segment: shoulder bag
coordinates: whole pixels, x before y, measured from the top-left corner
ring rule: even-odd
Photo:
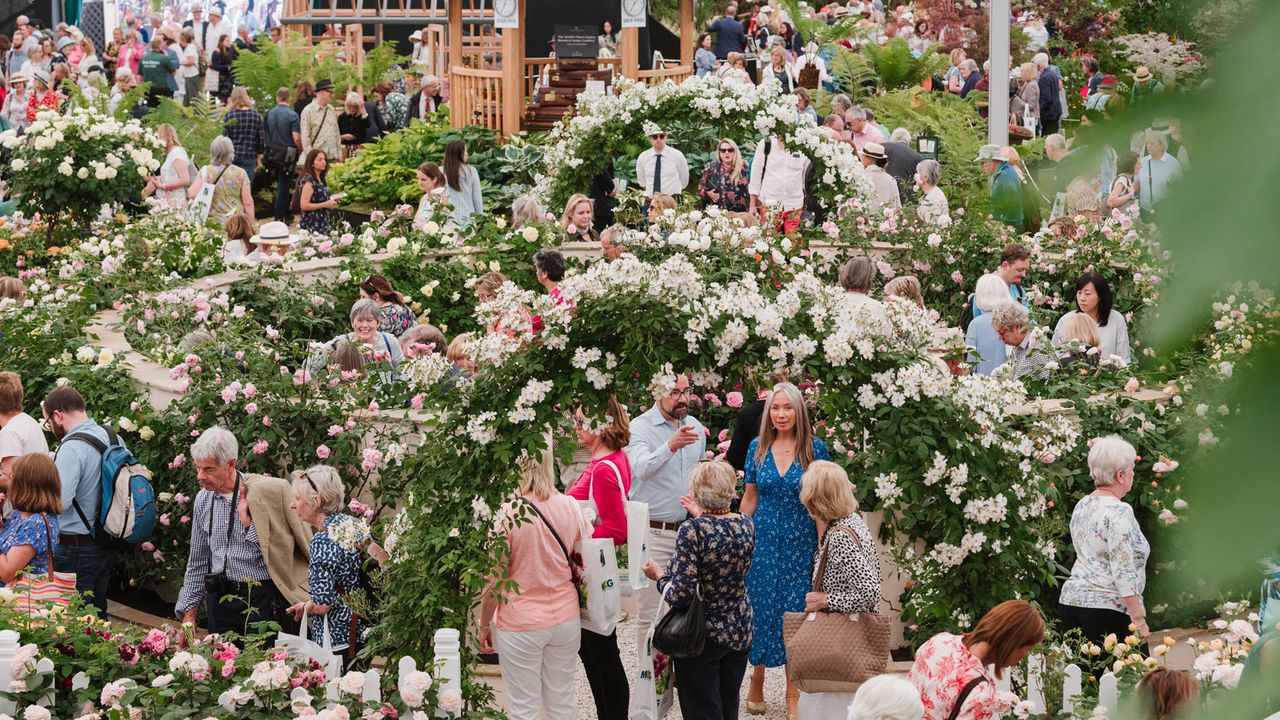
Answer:
[[[201,225],[206,222],[210,213],[215,191],[223,175],[231,165],[226,165],[212,182],[205,181],[197,192],[196,196],[191,201],[188,206],[188,219]],[[203,181],[205,173],[201,173]]]
[[[680,658],[694,657],[701,654],[705,648],[707,630],[706,625],[704,602],[701,591],[700,583],[698,583],[688,605],[684,607],[671,607],[654,628],[652,644],[654,648],[671,657]],[[701,542],[698,551],[701,556]]]
[[[889,649],[891,621],[888,615],[879,613],[789,612],[783,615],[783,633],[790,678],[803,693],[853,692],[866,680],[885,672],[890,655]],[[813,584],[813,592],[821,592],[833,532],[843,532],[860,545],[857,534],[850,528],[834,525],[830,530],[819,561]]]
[[[948,716],[948,720],[957,720],[965,702],[974,689],[987,679],[980,675],[967,683],[961,691],[956,700]]]
[[[563,553],[570,570],[572,583],[576,586],[582,585],[581,568],[579,563],[574,562],[569,552],[567,547],[558,533],[548,520],[532,501],[528,501],[528,506],[533,512],[542,522],[556,541]]]
[[[56,573],[54,554],[51,541],[51,526],[47,516],[41,513],[46,530],[46,545],[49,573],[38,579],[25,575],[18,577],[9,587],[17,597],[15,601],[18,608],[29,613],[40,607],[56,606],[67,607],[76,592],[76,573]]]

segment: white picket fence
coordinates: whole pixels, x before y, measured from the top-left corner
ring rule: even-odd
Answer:
[[[1042,655],[1030,655],[1024,665],[1026,676],[1026,695],[1025,700],[1031,703],[1032,714],[1043,714],[1048,712],[1044,681],[1044,669],[1045,661]],[[1074,711],[1077,699],[1082,695],[1084,673],[1081,668],[1075,665],[1068,665],[1064,671],[1061,713],[1070,713]],[[1117,678],[1111,673],[1105,673],[1099,680],[1099,705],[1107,710],[1109,717],[1114,715],[1119,703]],[[1011,674],[1007,672],[1003,677],[997,677],[996,686],[999,691],[1012,692],[1012,683]],[[995,670],[993,666],[989,666],[989,670],[994,674]]]
[[[435,665],[431,672],[434,686],[440,691],[451,689],[461,692],[460,632],[455,629],[438,629],[433,638]],[[5,679],[6,684],[11,675],[14,659],[20,646],[20,635],[15,631],[5,630],[0,632],[0,678]],[[375,703],[381,702],[381,674],[376,668],[366,672],[362,700]],[[398,678],[417,669],[417,661],[409,657],[403,657],[397,662]],[[88,687],[90,683],[87,675],[81,671],[72,678],[72,691],[78,691]],[[43,656],[37,663],[36,671],[41,674],[52,674],[55,667],[53,661]],[[18,716],[16,703],[0,699],[0,713],[12,716]],[[327,699],[334,700],[338,699],[337,679],[333,677],[327,685]],[[52,689],[40,704],[46,706],[54,704],[54,697]],[[293,691],[294,699],[307,696],[308,692],[300,687]],[[437,711],[436,717],[455,717],[459,715]]]

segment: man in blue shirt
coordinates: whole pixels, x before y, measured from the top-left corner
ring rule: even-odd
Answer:
[[[1045,135],[1059,132],[1061,119],[1065,111],[1062,105],[1062,77],[1058,68],[1050,64],[1048,53],[1038,53],[1033,57],[1039,74],[1038,79],[1041,133]]]
[[[289,88],[281,87],[276,94],[277,104],[267,114],[265,119],[266,135],[266,151],[264,155],[264,167],[275,174],[277,189],[273,213],[276,220],[287,223],[291,222],[290,204],[295,165],[302,148],[299,115],[291,106],[291,94]]]
[[[89,603],[96,607],[101,618],[106,619],[107,593],[111,571],[116,558],[116,550],[95,540],[93,527],[99,514],[102,454],[89,442],[69,438],[77,434],[89,435],[106,444],[111,444],[111,436],[106,428],[90,419],[86,413],[86,404],[82,395],[69,385],[53,389],[42,404],[43,416],[55,438],[61,442],[54,459],[60,476],[64,512],[59,516],[60,538],[54,552],[55,566],[58,572],[76,573],[76,591],[82,594],[92,593]],[[123,440],[115,440],[123,447]]]
[[[990,185],[992,212],[993,219],[1009,225],[1019,232],[1023,231],[1024,219],[1022,203],[1022,182],[1016,171],[1001,155],[1001,148],[993,143],[981,147],[975,162],[980,163],[983,171],[991,176]]]
[[[736,18],[738,7],[735,1],[726,6],[725,15],[708,24],[707,32],[716,34],[713,51],[719,60],[724,61],[730,52],[741,52],[746,45],[747,38],[742,25]]]
[[[689,516],[681,502],[681,497],[687,494],[689,473],[703,457],[706,445],[706,432],[697,420],[687,415],[691,394],[688,376],[677,375],[675,386],[667,393],[657,394],[653,407],[631,421],[631,439],[626,449],[632,472],[631,500],[648,503],[650,523],[648,550],[649,559],[664,568],[674,552],[678,525]],[[637,648],[642,648],[660,599],[655,586],[638,591]]]

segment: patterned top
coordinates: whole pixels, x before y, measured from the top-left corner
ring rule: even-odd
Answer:
[[[231,140],[235,150],[235,162],[240,163],[256,163],[258,157],[265,149],[265,125],[262,117],[256,110],[241,108],[228,111],[225,116],[225,127],[224,134]]]
[[[22,512],[15,510],[5,519],[3,530],[0,530],[0,554],[7,554],[12,548],[20,546],[29,546],[35,549],[35,555],[26,567],[26,573],[46,575],[49,571],[49,548],[57,546],[59,539],[59,525],[57,517],[40,514],[30,514],[24,517]],[[48,517],[49,529],[53,532],[50,537],[45,524],[44,517]],[[0,587],[5,584],[0,580]]]
[[[698,186],[698,194],[706,206],[717,206],[727,211],[744,212],[749,208],[749,174],[744,166],[737,182],[732,180],[730,169],[716,159],[706,164]],[[712,191],[719,193],[719,201],[712,200],[708,195]]]
[[[220,168],[210,165],[203,169],[203,182],[214,183],[214,188],[208,220],[223,226],[232,215],[245,212],[242,195],[242,188],[250,182],[245,170],[233,164]]]
[[[331,164],[340,158],[341,146],[336,111],[330,106],[321,104],[316,100],[301,110],[299,123],[301,139],[303,143],[303,151],[300,156],[300,163],[312,149],[321,149]]]
[[[311,233],[324,234],[329,233],[332,213],[330,209],[302,211],[298,227]],[[324,182],[311,175],[306,175],[299,182],[305,184],[311,184],[312,188],[311,203],[317,204],[322,203],[330,199],[330,193]]]
[[[387,131],[393,131],[401,129],[407,126],[408,120],[409,101],[407,96],[400,92],[391,92],[385,96],[385,105],[383,109],[383,115],[387,123]]]
[[[693,599],[695,587],[700,590],[704,605],[708,639],[737,651],[747,650],[752,645],[752,608],[747,596],[744,579],[751,566],[755,539],[754,523],[750,517],[704,515],[681,524],[677,533],[675,549],[659,587],[673,607],[686,607]]]
[[[390,303],[381,307],[379,311],[380,317],[379,330],[398,337],[418,322],[416,316],[410,308],[401,303]]]
[[[1141,601],[1146,579],[1145,569],[1150,547],[1137,522],[1131,506],[1114,497],[1089,495],[1080,500],[1073,512],[1070,527],[1073,544],[1077,555],[1070,577],[1062,586],[1060,604],[1076,607],[1109,609],[1124,613],[1128,611],[1120,598],[1137,595]]]
[[[924,720],[947,720],[954,704],[964,687],[976,677],[984,677],[988,681],[979,684],[971,691],[958,715],[956,720],[986,720],[999,717],[1010,709],[1011,703],[997,691],[994,679],[986,666],[965,647],[961,636],[942,632],[929,640],[918,650],[908,678],[919,690],[924,708]]]
[[[344,593],[352,591],[359,587],[359,572],[362,562],[361,552],[356,549],[344,549],[333,540],[327,531],[331,526],[355,519],[341,513],[332,513],[324,518],[322,530],[313,535],[311,542],[311,562],[309,568],[309,586],[312,603],[330,606],[328,614],[330,636],[334,649],[346,648],[349,644],[352,611],[344,602],[338,588]],[[309,620],[308,638],[314,642],[324,644],[324,615],[310,615]],[[362,638],[371,625],[363,620],[357,620],[357,639]]]
[[[828,554],[824,575],[819,586],[828,596],[828,607],[830,611],[839,613],[878,612],[881,594],[881,582],[879,558],[874,541],[865,522],[859,513],[855,513],[830,525],[823,538]],[[814,556],[814,571],[815,579],[821,555],[821,549]],[[836,530],[836,526],[847,528],[857,536],[856,543],[848,532]]]

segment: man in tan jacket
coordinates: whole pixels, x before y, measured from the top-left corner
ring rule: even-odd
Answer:
[[[312,531],[289,506],[291,489],[286,480],[262,475],[245,475],[237,470],[238,442],[232,433],[215,425],[204,432],[192,446],[190,452],[201,488],[195,499],[192,513],[190,551],[184,580],[175,609],[182,621],[195,623],[200,603],[206,604],[208,630],[213,633],[235,632],[248,635],[254,623],[277,619],[282,608],[308,599],[308,572]]]

